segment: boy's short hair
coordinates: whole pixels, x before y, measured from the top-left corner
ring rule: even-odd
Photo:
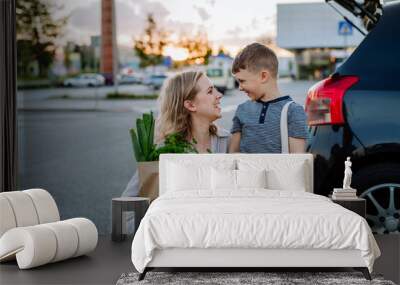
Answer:
[[[270,75],[277,79],[278,69],[278,60],[276,55],[273,50],[259,43],[253,43],[248,45],[242,50],[238,53],[233,62],[232,67],[232,73],[234,74],[240,71],[240,69],[244,69],[253,72],[257,72],[263,69],[267,69],[272,74]]]

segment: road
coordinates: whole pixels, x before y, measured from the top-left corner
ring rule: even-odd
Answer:
[[[36,90],[19,92],[18,97],[19,110],[18,115],[19,141],[19,189],[43,188],[48,190],[54,197],[59,207],[62,219],[81,216],[89,218],[96,224],[100,233],[109,233],[111,228],[111,198],[120,196],[136,168],[129,133],[129,129],[135,126],[136,119],[144,112],[157,109],[157,100],[105,100],[105,94],[113,90],[109,86],[97,89],[97,101],[94,96],[95,88],[73,89],[64,88]],[[236,106],[248,98],[236,89],[223,97],[221,105],[223,116],[216,124],[229,130]],[[315,82],[307,81],[280,81],[280,87],[283,95],[291,95],[296,102],[304,104],[306,91]],[[137,92],[141,91],[151,93],[145,86],[124,86],[124,92]],[[68,95],[71,99],[60,99],[60,95]],[[55,96],[59,99],[48,99]]]

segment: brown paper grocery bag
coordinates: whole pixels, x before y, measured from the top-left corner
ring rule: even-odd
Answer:
[[[139,197],[145,197],[150,198],[150,201],[152,201],[158,197],[159,191],[159,161],[152,161],[150,162],[138,162],[139,180]]]

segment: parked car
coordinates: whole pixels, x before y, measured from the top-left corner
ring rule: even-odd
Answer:
[[[105,79],[105,85],[109,86],[114,85],[114,74],[112,73],[102,73],[102,75]]]
[[[231,73],[231,71],[230,66],[225,68],[224,67],[220,67],[210,66],[211,67],[207,67],[206,72],[207,75],[213,83],[216,88],[223,94],[228,90],[236,88],[235,87],[235,80]]]
[[[151,86],[153,89],[158,90],[160,89],[164,82],[167,78],[167,75],[163,74],[155,74],[151,75],[146,79],[145,84]]]
[[[310,137],[306,150],[313,154],[315,159],[314,176],[314,193],[327,195],[336,187],[342,187],[344,172],[344,162],[347,156],[351,157],[353,174],[351,187],[356,188],[359,196],[367,200],[367,219],[374,233],[400,233],[400,81],[400,23],[400,2],[389,3],[381,8],[378,1],[366,0],[362,6],[359,1],[335,1],[353,13],[363,19],[364,27],[369,31],[365,38],[347,60],[340,65],[332,75],[314,85],[308,92],[305,109],[308,115]]]
[[[121,84],[141,84],[142,82],[142,78],[138,77],[140,76],[132,75],[127,75],[125,74],[118,77],[118,83]]]
[[[64,80],[64,86],[73,87],[87,87],[100,86],[105,84],[105,79],[102,75],[98,74],[94,74],[88,73],[86,74],[82,74],[75,77]]]

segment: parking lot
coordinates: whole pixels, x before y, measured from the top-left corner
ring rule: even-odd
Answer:
[[[157,109],[157,100],[107,100],[104,95],[112,91],[114,87],[94,88],[66,88],[23,91],[18,94],[19,112],[18,119],[19,135],[20,189],[40,187],[49,190],[55,198],[60,208],[62,219],[78,216],[88,217],[94,221],[101,233],[110,232],[111,206],[111,197],[120,196],[136,168],[132,147],[128,130],[135,126],[135,120],[144,112]],[[248,98],[237,90],[227,92],[221,103],[223,116],[216,124],[229,130],[233,115],[237,105]],[[280,85],[283,94],[291,95],[296,102],[303,104],[308,88],[315,82],[309,81],[294,81],[282,79]],[[119,86],[125,92],[153,92],[145,86],[134,85]],[[68,95],[70,99],[61,99],[61,95]],[[94,92],[98,92],[97,101]]]

